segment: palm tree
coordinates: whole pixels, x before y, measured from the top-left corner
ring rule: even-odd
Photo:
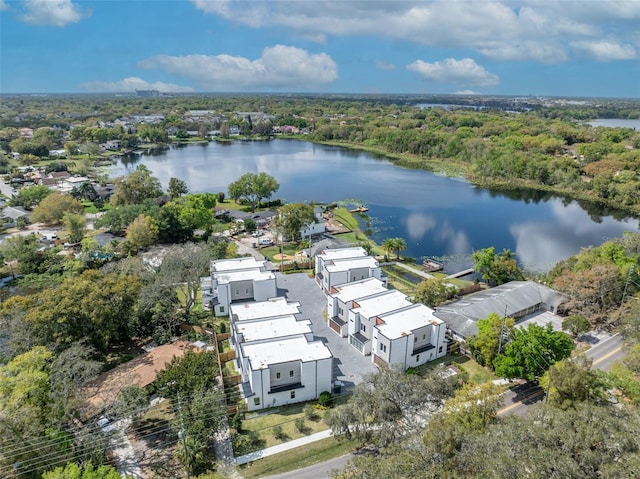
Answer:
[[[393,251],[395,251],[395,245],[394,238],[389,238],[385,239],[381,246],[381,247],[385,252],[385,259],[388,260],[389,253]]]
[[[396,252],[396,260],[399,261],[400,259],[400,251],[403,251],[407,249],[407,245],[406,241],[402,238],[397,237],[399,238],[394,238],[392,239],[394,247],[394,251]]]

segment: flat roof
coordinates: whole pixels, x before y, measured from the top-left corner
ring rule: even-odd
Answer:
[[[251,280],[260,280],[275,279],[274,273],[269,271],[263,271],[259,269],[251,269],[249,270],[232,271],[220,273],[214,273],[215,278],[219,284],[225,284],[238,281]]]
[[[358,306],[352,309],[353,311],[358,313],[365,318],[369,318],[409,306],[413,304],[408,299],[406,295],[396,290],[389,290],[389,291],[365,298],[357,302]]]
[[[369,256],[365,256],[367,257],[348,258],[333,260],[332,259],[330,263],[326,264],[326,270],[329,272],[334,272],[347,271],[352,269],[369,267],[370,268],[375,268],[379,266],[379,264],[375,258]]]
[[[351,258],[362,257],[368,256],[366,251],[361,247],[351,247],[347,248],[340,248],[323,250],[318,256],[322,257],[326,261],[337,259]]]
[[[390,339],[394,339],[411,334],[413,331],[431,324],[439,325],[444,322],[433,315],[433,310],[422,304],[413,304],[412,306],[399,310],[380,315],[380,319],[384,320],[384,324],[376,325],[376,328],[386,337]]]
[[[241,321],[287,315],[292,315],[300,313],[300,302],[288,302],[285,297],[275,297],[264,301],[243,303],[229,306],[232,317],[237,321]]]
[[[370,277],[354,282],[333,286],[338,291],[329,295],[345,303],[360,298],[364,298],[387,290],[382,281],[374,277]]]
[[[280,338],[276,338],[272,340],[258,341],[242,344],[243,355],[249,359],[253,370],[266,369],[271,365],[285,362],[296,361],[309,362],[324,359],[330,359],[332,355],[328,348],[320,341],[315,341],[309,342],[303,335]]]
[[[276,338],[303,334],[312,333],[310,320],[296,320],[295,316],[291,315],[287,315],[273,318],[238,322],[234,322],[234,329],[243,335],[243,343],[272,338]]]
[[[231,259],[215,260],[211,261],[210,269],[212,273],[253,268],[265,268],[265,261],[258,261],[252,256],[248,257],[244,257]]]

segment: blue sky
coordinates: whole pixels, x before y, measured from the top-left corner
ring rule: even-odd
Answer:
[[[465,93],[552,96],[640,97],[640,0],[535,0],[513,1],[469,0],[416,1],[402,0],[289,0],[109,0],[93,1],[53,0],[0,0],[0,93],[73,92],[132,92],[136,89],[155,89],[165,92],[334,92],[357,93]]]

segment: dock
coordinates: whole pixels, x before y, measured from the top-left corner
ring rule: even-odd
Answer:
[[[361,213],[368,212],[369,209],[367,207],[361,206],[350,210],[348,211],[351,213]]]
[[[433,260],[425,260],[422,265],[423,270],[426,272],[431,272],[442,271],[444,268],[444,264],[440,262]]]
[[[447,276],[446,279],[453,279],[458,278],[474,273],[474,268],[470,268],[465,270],[454,273]]]

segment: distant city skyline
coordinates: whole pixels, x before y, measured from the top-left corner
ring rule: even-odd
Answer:
[[[334,1],[226,0],[148,0],[144,1],[0,0],[0,93],[123,93],[153,89],[165,93],[230,92],[282,93],[286,92],[388,94],[472,94],[491,95],[640,98],[640,1],[595,0],[443,1],[375,0]]]

